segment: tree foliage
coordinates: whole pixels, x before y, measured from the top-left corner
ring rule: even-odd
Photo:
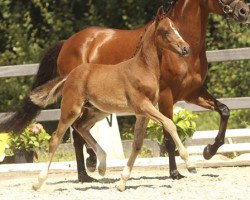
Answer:
[[[141,26],[152,19],[156,10],[163,2],[167,4],[166,0],[155,1],[143,0],[45,0],[34,0],[30,1],[24,0],[5,0],[0,2],[0,66],[28,63],[35,63],[39,62],[42,53],[56,42],[67,38],[78,31],[90,25],[105,26],[126,29],[132,29]],[[209,73],[206,84],[210,91],[218,97],[249,96],[249,75],[250,71],[249,66],[249,62],[233,62],[228,63],[217,63],[210,65]],[[231,33],[227,27],[225,20],[217,16],[212,16],[209,20],[209,25],[207,35],[207,45],[208,49],[221,49],[243,47],[249,46],[250,42],[250,33],[249,29],[239,34]],[[0,79],[0,111],[7,111],[23,99],[31,84],[33,78],[27,77]],[[233,29],[240,32],[239,26],[233,25]]]

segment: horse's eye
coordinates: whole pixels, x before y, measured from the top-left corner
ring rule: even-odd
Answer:
[[[164,37],[168,37],[166,36],[170,33],[165,29],[163,29],[162,33]]]

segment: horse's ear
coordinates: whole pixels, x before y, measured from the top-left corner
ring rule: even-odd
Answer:
[[[162,20],[165,16],[165,14],[164,7],[162,6],[158,9],[155,19],[156,23],[157,23]]]

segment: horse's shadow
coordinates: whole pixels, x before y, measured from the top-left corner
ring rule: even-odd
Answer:
[[[165,180],[170,179],[170,177],[162,176],[152,176],[150,177],[146,176],[143,176],[139,177],[135,177],[137,178],[133,177],[129,178],[129,180],[155,180],[153,179],[161,180]],[[114,183],[119,181],[121,179],[117,178],[102,178],[104,179],[99,179],[98,182],[101,183]]]
[[[170,177],[164,176],[149,176],[151,177],[146,176],[143,176],[135,178],[133,177],[128,180],[165,180],[170,179]],[[82,191],[86,191],[91,189],[102,190],[106,190],[110,189],[110,187],[103,185],[105,186],[96,186],[92,185],[94,186],[80,187],[75,187],[76,190]],[[96,179],[96,181],[92,182],[93,183],[109,184],[118,182],[121,179],[117,178],[103,178],[101,179]],[[75,184],[79,184],[80,182],[77,180],[64,180],[60,181],[52,182],[47,182],[47,185],[55,185],[69,183]],[[130,186],[126,186],[126,189],[133,189],[135,190],[141,187],[152,188],[156,187],[155,186],[150,184],[143,184],[145,185]],[[169,185],[163,185],[159,187],[171,188],[173,188]],[[64,191],[68,189],[58,188],[60,189],[56,189],[55,191]],[[92,184],[89,181],[88,184]],[[82,184],[84,184],[83,182]]]
[[[110,188],[111,187],[103,186],[91,186],[87,187],[79,188],[75,188],[75,190],[82,191],[86,191],[91,189],[98,190],[109,190]],[[130,186],[126,186],[126,190],[132,189],[135,190],[141,187],[151,188],[155,188],[155,186],[150,184],[148,185],[143,184],[145,185]],[[173,188],[169,185],[163,185],[161,186],[159,187],[169,188]]]

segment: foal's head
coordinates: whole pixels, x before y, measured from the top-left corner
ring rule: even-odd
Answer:
[[[181,55],[181,56],[185,56],[189,55],[190,47],[187,42],[185,42],[178,32],[176,27],[174,24],[169,18],[165,17],[165,14],[163,8],[160,8],[157,13],[157,15],[155,21],[155,27],[156,25],[155,34],[155,41],[157,46],[162,49],[169,49]]]

